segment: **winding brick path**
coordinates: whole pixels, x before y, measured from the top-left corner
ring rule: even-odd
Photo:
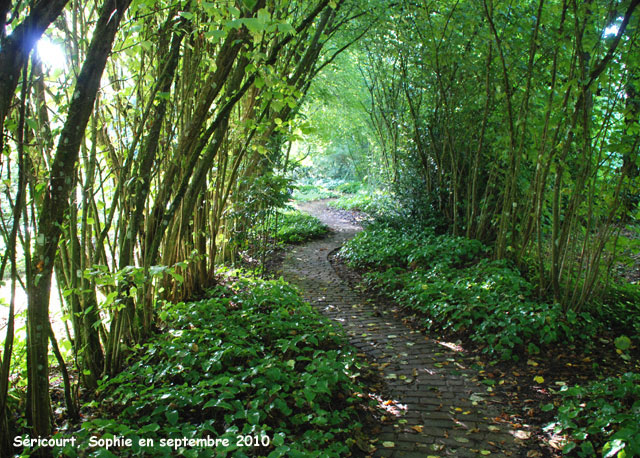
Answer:
[[[468,368],[468,363],[456,349],[428,338],[405,325],[392,308],[370,304],[337,275],[327,256],[358,232],[360,228],[326,207],[326,202],[319,201],[303,204],[301,209],[317,217],[330,226],[333,232],[326,238],[296,247],[286,257],[283,267],[283,277],[300,288],[306,300],[323,313],[341,324],[350,342],[372,362],[380,368],[387,383],[387,399],[380,400],[388,411],[387,417],[394,420],[384,422],[375,442],[374,457],[387,457],[422,458],[431,457],[526,456],[526,451],[508,424],[494,421],[501,413],[487,391],[487,387],[471,380],[475,372]]]

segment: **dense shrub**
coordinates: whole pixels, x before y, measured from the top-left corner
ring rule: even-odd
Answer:
[[[461,265],[477,259],[484,252],[485,248],[480,242],[460,237],[454,237],[446,235],[437,235],[430,229],[419,229],[413,228],[409,225],[381,224],[374,224],[356,236],[343,247],[341,252],[353,266],[370,268],[391,267],[414,268],[418,267],[427,268],[436,264]]]
[[[427,329],[452,334],[463,334],[476,343],[490,356],[518,360],[526,353],[538,354],[543,346],[563,341],[570,341],[581,332],[585,335],[593,335],[597,329],[590,314],[565,313],[559,305],[540,302],[533,298],[533,286],[506,261],[491,261],[485,258],[486,248],[479,241],[447,235],[437,235],[431,230],[421,230],[383,225],[372,225],[345,245],[340,252],[352,266],[371,269],[364,276],[366,282],[398,301],[402,305],[420,314]]]
[[[390,215],[397,214],[399,207],[399,202],[392,197],[388,192],[376,191],[364,188],[355,193],[343,196],[334,201],[329,203],[329,206],[337,209],[361,211],[369,214],[373,216]]]
[[[347,194],[354,194],[361,190],[362,186],[362,183],[358,182],[346,182],[337,186],[335,189],[340,192]]]
[[[302,185],[297,185],[294,189],[292,196],[294,200],[304,202],[317,200],[330,198],[339,197],[340,193],[322,186],[313,184],[306,184]]]
[[[567,434],[571,440],[565,445],[563,452],[568,453],[574,451],[580,457],[591,457],[597,454],[607,457],[625,457],[640,456],[640,374],[628,372],[620,377],[612,377],[583,386],[563,387],[561,392],[562,400],[557,412],[556,421],[546,428],[557,433]],[[551,410],[555,408],[553,404],[542,406],[542,410]]]
[[[286,243],[299,243],[323,236],[329,231],[328,227],[318,219],[308,214],[295,210],[279,212],[276,219],[271,219],[270,230],[270,235],[279,241]]]
[[[167,305],[160,316],[169,326],[142,348],[124,371],[101,385],[101,408],[108,419],[94,418],[84,422],[80,431],[73,434],[82,442],[57,454],[77,457],[77,450],[88,450],[89,435],[104,437],[121,436],[133,439],[134,446],[125,450],[94,450],[88,456],[149,456],[185,456],[189,457],[262,455],[273,458],[283,456],[343,456],[347,453],[359,428],[356,405],[361,399],[354,394],[361,389],[355,382],[357,363],[353,352],[335,332],[332,325],[301,300],[296,290],[282,281],[268,281],[241,279],[232,288],[220,287],[211,292],[212,297],[201,301]],[[231,438],[229,446],[216,448],[160,447],[159,440],[163,438],[206,438]],[[267,447],[237,447],[237,435],[269,436]],[[139,438],[155,439],[155,446],[142,448],[136,445]]]

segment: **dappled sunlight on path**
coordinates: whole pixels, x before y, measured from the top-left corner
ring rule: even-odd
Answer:
[[[527,456],[518,437],[529,433],[523,428],[514,429],[512,424],[502,421],[504,417],[491,391],[473,380],[475,374],[459,348],[454,344],[429,339],[422,333],[407,326],[392,307],[385,307],[371,304],[336,273],[329,260],[329,254],[355,235],[361,229],[355,223],[342,218],[338,212],[331,211],[323,201],[301,204],[300,209],[318,217],[334,231],[327,238],[296,247],[286,256],[283,268],[283,277],[300,288],[306,300],[342,326],[350,342],[380,371],[387,385],[384,395],[371,393],[381,407],[381,424],[371,435],[375,457],[502,456]]]

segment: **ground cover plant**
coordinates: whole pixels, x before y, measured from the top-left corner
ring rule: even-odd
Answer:
[[[221,456],[344,456],[361,432],[357,406],[362,402],[357,393],[362,390],[356,379],[359,369],[354,353],[336,333],[333,326],[304,303],[295,289],[282,281],[267,281],[243,277],[231,285],[217,287],[209,291],[209,298],[194,302],[167,304],[159,315],[165,324],[160,333],[139,349],[121,374],[100,383],[99,400],[92,403],[95,415],[83,422],[81,429],[72,433],[81,443],[55,452],[62,456],[78,456],[78,450],[90,450],[89,435],[105,438],[118,436],[133,439],[133,446],[108,450],[96,448],[84,456],[106,457],[117,456],[181,456],[192,457]],[[160,439],[203,438],[231,439],[229,445],[216,447],[161,446]],[[137,445],[140,438],[155,440],[153,445],[142,447]],[[249,443],[238,445],[237,437],[248,438]]]
[[[341,179],[315,178],[307,177],[305,178],[299,178],[294,188],[292,197],[294,201],[306,202],[323,199],[334,198],[344,198],[352,194],[356,194],[362,189],[363,185],[360,181],[349,181]]]
[[[597,455],[622,458],[640,456],[640,373],[628,372],[619,377],[610,377],[584,385],[564,386],[560,392],[561,401],[557,409],[556,421],[548,425],[547,429],[557,433],[566,433],[571,440],[563,448],[564,453],[573,452],[582,458]],[[543,410],[555,410],[554,404],[547,404],[542,407]]]
[[[328,231],[328,227],[318,219],[306,213],[295,210],[279,211],[276,218],[271,218],[269,225],[270,236],[280,242],[287,243],[301,243],[325,235]]]
[[[636,304],[638,292],[635,285],[613,284],[604,298],[579,312],[564,309],[560,304],[542,300],[537,296],[535,287],[508,260],[490,260],[488,248],[478,241],[446,234],[436,234],[433,229],[386,221],[373,223],[344,246],[339,253],[349,265],[363,271],[363,282],[418,316],[419,324],[430,334],[458,338],[471,343],[487,357],[494,370],[482,371],[481,381],[491,389],[499,382],[513,391],[520,391],[518,376],[527,374],[526,384],[545,385],[545,376],[559,382],[545,389],[546,397],[533,393],[534,397],[545,400],[541,410],[556,415],[547,431],[564,435],[563,450],[589,457],[596,452],[605,456],[636,456],[640,434],[638,390],[639,373],[627,372],[639,369],[630,352],[637,350],[639,342],[637,328],[640,322],[640,311]],[[602,361],[595,360],[589,353],[599,341],[613,351]],[[585,378],[575,386],[561,380],[580,368],[592,382]],[[510,382],[505,375],[512,372],[518,375]],[[556,370],[544,368],[545,364],[557,364]]]
[[[380,216],[397,211],[398,204],[388,192],[362,187],[354,193],[344,195],[329,203],[330,207],[343,210],[356,211],[361,211],[373,216]]]
[[[314,184],[297,185],[293,192],[293,200],[305,202],[323,199],[339,197],[341,193],[335,190],[329,189],[323,186]]]
[[[366,230],[347,243],[341,252],[353,267],[375,269],[365,274],[364,279],[407,307],[420,313],[424,318],[423,324],[427,330],[449,333],[469,333],[469,338],[492,357],[518,360],[528,353],[536,354],[546,345],[573,338],[572,328],[583,323],[575,313],[570,321],[561,320],[562,310],[559,305],[539,303],[532,299],[533,286],[505,261],[492,261],[484,257],[488,249],[478,241],[447,235],[437,235],[431,230],[409,230],[382,224]],[[585,325],[585,332],[593,336],[594,330]]]

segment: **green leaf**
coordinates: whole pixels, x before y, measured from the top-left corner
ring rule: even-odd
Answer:
[[[274,435],[272,440],[272,444],[276,447],[282,446],[284,443],[284,434],[282,433],[278,433]]]
[[[146,425],[138,430],[138,434],[144,434],[150,432],[154,432],[159,431],[160,427],[157,423],[153,423]]]
[[[266,29],[266,24],[257,18],[244,18],[241,20],[243,23],[251,33],[258,34],[262,32]]]
[[[281,23],[277,25],[277,27],[278,31],[287,34],[295,35],[296,31],[294,27],[290,24],[288,23]]]
[[[578,445],[574,442],[569,442],[563,447],[562,452],[565,454],[567,454],[573,450]]]
[[[174,427],[177,423],[179,415],[177,411],[176,410],[172,410],[172,411],[165,412],[165,416],[166,416],[168,422]]]
[[[627,336],[623,335],[617,338],[616,338],[614,342],[617,349],[624,351],[630,348],[631,345],[631,341]]]
[[[223,30],[210,30],[206,32],[205,33],[205,37],[208,39],[212,39],[212,41],[217,42],[223,39],[227,34],[228,33]]]
[[[608,442],[604,445],[602,452],[604,458],[609,458],[615,456],[620,451],[625,448],[625,444],[622,440],[618,439],[613,440]]]
[[[260,420],[260,413],[257,411],[252,411],[247,414],[247,420],[250,424],[254,425],[258,425]]]
[[[255,6],[257,2],[257,0],[243,0],[243,3],[246,8],[250,10],[252,10]]]

